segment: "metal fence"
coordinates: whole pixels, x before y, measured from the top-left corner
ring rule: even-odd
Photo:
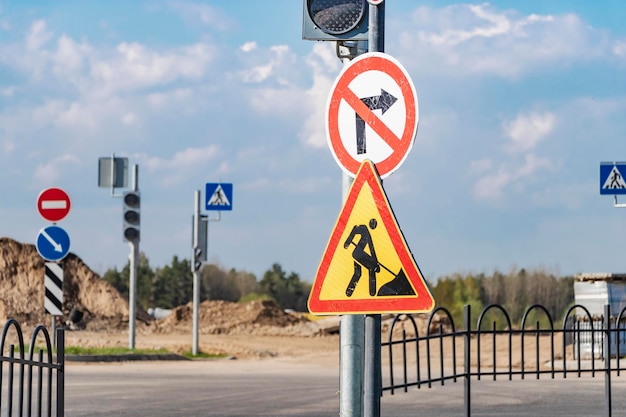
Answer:
[[[43,326],[37,326],[33,331],[29,345],[25,345],[22,329],[16,319],[9,319],[4,326],[0,340],[0,412],[2,416],[50,416],[64,417],[64,332],[62,328],[56,330],[56,356],[53,355],[53,344],[50,339],[49,331]]]
[[[524,379],[529,376],[537,379],[589,375],[595,377],[603,376],[605,380],[605,408],[607,417],[612,415],[611,378],[626,370],[626,350],[624,346],[626,339],[626,307],[615,316],[611,315],[610,307],[606,304],[603,317],[592,317],[583,305],[573,305],[566,313],[559,328],[555,328],[554,321],[547,309],[537,304],[530,306],[524,313],[519,326],[514,327],[507,311],[501,305],[493,304],[484,308],[478,317],[475,327],[471,326],[471,307],[466,305],[463,311],[463,330],[457,330],[451,313],[447,309],[440,307],[431,312],[421,329],[414,316],[408,315],[397,315],[388,328],[388,338],[381,343],[382,352],[389,364],[387,372],[383,371],[382,391],[394,394],[398,391],[408,392],[410,388],[430,388],[435,384],[464,382],[464,415],[469,417],[471,413],[471,381],[486,378],[511,380],[515,378]]]

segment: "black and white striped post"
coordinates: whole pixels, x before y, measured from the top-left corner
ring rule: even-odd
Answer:
[[[53,262],[45,262],[45,272],[44,281],[45,293],[44,306],[46,312],[54,316],[62,316],[63,296],[63,270],[60,264]]]
[[[52,316],[51,325],[52,342],[53,346],[56,346],[56,316],[63,316],[63,269],[61,265],[55,262],[45,262],[44,285],[45,290],[44,303],[44,307],[46,312]]]

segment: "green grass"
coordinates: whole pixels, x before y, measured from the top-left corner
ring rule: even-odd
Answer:
[[[123,347],[91,347],[67,346],[65,349],[65,355],[118,355],[135,354],[139,355],[162,354],[167,354],[172,353],[165,349],[131,349]],[[183,352],[183,356],[190,359],[216,359],[225,358],[229,355],[219,354],[209,354],[204,352],[200,352],[196,355],[193,355],[191,351]],[[25,346],[25,355],[28,355],[28,346]],[[19,348],[15,347],[15,353],[19,352]],[[36,349],[36,355],[40,349]],[[44,348],[44,354],[46,351]]]
[[[89,347],[69,346],[65,348],[65,354],[76,355],[112,355],[135,354],[167,354],[171,353],[165,349],[132,349],[121,347],[101,347],[103,348]]]

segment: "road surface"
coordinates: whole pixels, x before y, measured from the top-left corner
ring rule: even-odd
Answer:
[[[265,360],[238,360],[88,364],[68,363],[66,375],[66,416],[79,417],[112,416],[144,417],[209,416],[291,416],[310,417],[337,416],[339,412],[339,367],[309,363],[299,363],[294,359],[269,359]],[[472,381],[471,416],[606,416],[604,396],[604,379],[600,372],[596,377],[541,379],[509,380],[505,379]],[[392,396],[385,392],[381,401],[381,416],[407,417],[420,416],[463,416],[463,381],[419,389],[413,388],[407,393],[400,392]],[[626,416],[626,375],[613,378],[613,416]]]

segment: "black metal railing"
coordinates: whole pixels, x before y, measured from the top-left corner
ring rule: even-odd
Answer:
[[[49,333],[44,326],[37,326],[33,331],[29,346],[25,345],[22,329],[16,319],[9,319],[4,325],[0,339],[0,411],[3,416],[50,416],[64,417],[64,329],[56,329],[56,356],[54,352]]]
[[[389,326],[387,340],[381,343],[382,352],[389,364],[387,373],[383,371],[382,391],[393,394],[399,390],[406,392],[412,387],[419,388],[463,380],[465,387],[464,410],[467,417],[471,414],[471,382],[486,377],[495,380],[504,378],[511,380],[515,377],[522,379],[531,375],[537,380],[544,376],[553,379],[558,375],[563,377],[589,375],[593,377],[603,375],[605,379],[605,396],[607,415],[611,417],[611,374],[619,376],[626,368],[620,357],[626,355],[626,307],[616,316],[612,316],[609,305],[605,306],[604,316],[594,318],[583,305],[574,305],[566,312],[560,329],[555,328],[554,321],[547,309],[537,303],[527,308],[518,327],[514,326],[506,309],[500,305],[493,304],[484,308],[479,315],[475,327],[471,325],[471,307],[466,305],[463,312],[463,330],[457,330],[451,312],[440,306],[419,321],[425,324],[421,330],[414,315],[396,315]]]

